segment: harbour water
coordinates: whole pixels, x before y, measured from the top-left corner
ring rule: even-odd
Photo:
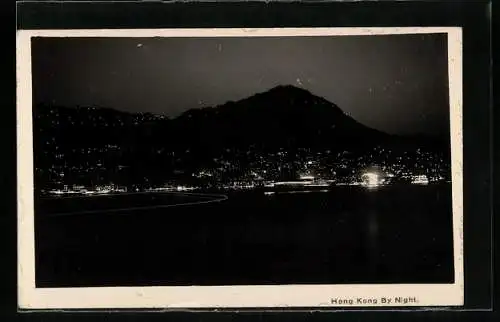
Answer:
[[[97,286],[196,285],[325,284],[360,283],[452,283],[454,279],[451,196],[451,184],[421,186],[415,185],[387,186],[372,188],[353,186],[336,187],[329,190],[265,193],[261,191],[244,191],[221,195],[158,193],[72,198],[58,198],[38,200],[35,208],[36,252],[36,281],[38,287]]]

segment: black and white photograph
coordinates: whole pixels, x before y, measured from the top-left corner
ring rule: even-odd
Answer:
[[[182,308],[463,306],[461,83],[461,28],[423,28],[284,28],[268,29],[28,30],[18,32],[17,75],[19,300],[22,308]]]

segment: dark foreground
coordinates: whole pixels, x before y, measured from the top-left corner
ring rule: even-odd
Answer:
[[[358,187],[340,187],[328,192],[265,195],[261,192],[245,192],[229,195],[228,199],[208,203],[188,204],[193,201],[206,201],[217,196],[156,195],[150,194],[38,201],[36,208],[36,281],[38,287],[95,286],[198,285],[262,284],[317,284],[366,283],[453,283],[453,269],[451,185],[439,186],[416,186],[384,187],[374,190]],[[138,207],[171,204],[186,203],[182,206],[138,210]],[[110,211],[134,206],[135,210]]]

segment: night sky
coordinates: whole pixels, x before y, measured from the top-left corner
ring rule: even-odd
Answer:
[[[235,101],[280,85],[290,84],[302,87],[334,103],[361,123],[389,133],[444,135],[449,134],[448,69],[446,35],[442,34],[419,35],[253,38],[34,38],[32,44],[32,56],[34,102],[67,106],[98,106],[133,112],[148,112],[175,117],[187,109],[218,105],[230,100]]]

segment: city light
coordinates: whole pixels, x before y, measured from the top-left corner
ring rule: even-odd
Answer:
[[[427,176],[423,175],[418,175],[420,176],[415,176],[412,181],[413,184],[420,184],[425,185],[429,183]]]
[[[363,185],[371,187],[378,186],[380,183],[379,175],[375,173],[371,172],[369,172],[362,175]]]
[[[417,185],[431,185],[451,181],[450,165],[446,154],[420,149],[401,150],[381,146],[359,151],[303,147],[288,151],[285,147],[269,150],[254,144],[246,148],[220,147],[205,161],[194,158],[195,148],[188,146],[177,148],[155,145],[139,150],[145,152],[140,157],[149,162],[139,165],[131,161],[137,151],[134,145],[114,139],[105,140],[100,144],[64,145],[60,143],[60,136],[52,130],[51,120],[56,125],[59,119],[52,120],[59,115],[58,108],[49,108],[45,115],[37,116],[40,125],[41,138],[38,146],[41,163],[36,165],[37,193],[58,195],[103,195],[124,192],[205,190],[209,189],[224,190],[234,190],[261,189],[266,191],[295,191],[327,189],[334,186],[357,186],[372,187],[408,184]],[[108,126],[119,132],[136,122],[145,126],[161,118],[147,113],[130,117],[118,115],[116,120],[111,122],[96,110],[89,115],[86,109],[68,117],[67,122],[92,128]],[[136,177],[128,174],[141,174]],[[82,135],[92,136],[87,132]],[[112,183],[120,182],[120,186]]]

